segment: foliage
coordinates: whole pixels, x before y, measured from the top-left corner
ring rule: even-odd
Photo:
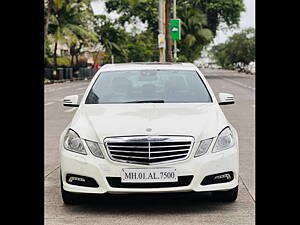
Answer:
[[[210,43],[213,39],[213,35],[210,30],[206,28],[207,24],[207,17],[203,12],[198,10],[194,8],[190,5],[186,4],[178,9],[178,13],[182,22],[182,40],[178,42],[178,47],[180,50],[179,56],[185,56],[180,58],[182,60],[191,62],[197,59],[200,55],[201,51],[206,44]]]
[[[70,57],[57,57],[57,66],[60,67],[70,67],[71,65],[71,61]],[[48,57],[46,54],[44,57],[44,63],[45,67],[53,67],[54,65],[54,58],[52,57]]]
[[[105,3],[108,12],[116,11],[120,16],[116,21],[111,20],[103,15],[94,16],[90,4],[91,0],[48,0],[45,6],[45,22],[48,18],[47,31],[48,37],[45,41],[45,63],[61,65],[66,65],[70,62],[56,56],[56,48],[50,49],[50,42],[57,43],[66,44],[70,47],[71,63],[73,66],[73,58],[75,55],[77,67],[81,62],[80,55],[82,47],[89,46],[98,51],[104,51],[101,57],[105,64],[111,62],[111,57],[113,54],[115,62],[148,61],[159,61],[159,53],[157,44],[158,26],[158,7],[159,5],[157,0],[106,0]],[[243,0],[177,0],[177,17],[181,19],[182,23],[182,36],[181,41],[178,41],[179,57],[179,61],[187,61],[191,62],[200,57],[202,49],[212,41],[220,24],[225,23],[229,29],[239,24],[240,13],[245,10]],[[134,24],[139,20],[147,25],[147,30],[140,33],[131,32],[127,32],[124,27],[127,23]]]
[[[102,45],[106,52],[103,59],[104,63],[110,63],[112,54],[114,57],[114,62],[118,63],[123,62],[130,62],[132,61],[137,62],[158,60],[158,49],[156,37],[151,31],[146,31],[139,34],[130,33],[125,31],[125,29],[118,24],[113,22],[104,16],[95,16],[94,22],[94,29],[97,34],[99,43]]]
[[[248,65],[251,61],[255,61],[255,32],[254,28],[250,28],[243,30],[239,33],[237,33],[232,36],[224,43],[214,46],[211,51],[217,63],[224,68],[229,68],[227,69],[233,68],[233,64],[236,63],[241,62]]]
[[[47,38],[44,42],[45,51],[44,54],[49,57],[51,57],[53,54],[50,47],[50,40],[48,39]]]
[[[156,40],[156,36],[152,33],[149,31],[145,31],[147,32],[142,32],[142,33],[132,37],[129,39],[128,48],[128,59],[129,61],[138,62],[145,62],[158,61],[159,59],[158,57],[159,53],[158,46]]]
[[[72,56],[77,54],[80,51],[76,51],[76,45],[80,42],[80,49],[84,43],[85,44],[97,41],[96,34],[92,30],[88,28],[92,13],[89,5],[89,1],[63,0],[53,0],[53,6],[50,14],[48,31],[50,36],[54,40],[55,46],[53,51],[54,53],[54,64],[56,64],[56,45],[58,42],[65,43],[75,50],[75,52],[70,51]]]
[[[99,44],[100,43],[107,53],[107,55],[112,55],[112,54],[117,58],[122,57],[122,58],[126,57],[125,48],[122,48],[121,45],[124,46],[125,43],[126,45],[127,37],[128,35],[124,29],[124,28],[119,27],[107,18],[104,16],[95,16],[93,22],[94,29],[96,34],[97,34],[98,40]]]
[[[233,28],[238,25],[241,12],[245,11],[243,0],[177,0],[177,17],[182,20],[182,36],[180,41],[178,41],[178,48],[180,51],[178,54],[179,60],[188,61],[190,62],[200,57],[202,49],[211,42],[216,35],[217,30],[220,24],[223,23],[229,28]],[[109,12],[115,11],[121,15],[117,22],[121,25],[124,26],[126,22],[133,23],[138,18],[147,25],[148,30],[156,37],[153,40],[153,45],[155,45],[157,41],[158,27],[158,0],[106,0],[106,6]]]
[[[234,28],[239,24],[241,12],[245,11],[245,6],[243,0],[179,0],[178,4],[186,4],[186,3],[190,4],[195,8],[202,11],[203,13],[204,11],[207,16],[207,23],[208,29],[210,29],[212,33],[216,36],[216,32],[218,28],[221,23],[225,23],[228,27],[229,28]]]
[[[117,22],[121,25],[124,26],[126,22],[131,23],[132,23],[136,22],[136,18],[139,18],[143,23],[147,23],[148,27],[148,31],[149,30],[158,36],[158,1],[156,0],[107,0],[105,3],[108,12],[116,11],[117,13],[121,14]]]
[[[54,40],[56,42],[68,43],[68,41],[73,42],[77,41],[78,39],[76,35],[78,29],[76,26],[79,22],[77,17],[74,16],[77,10],[77,7],[67,4],[67,0],[53,0],[53,7],[51,10],[51,14],[49,20],[49,31],[48,29],[49,34]]]

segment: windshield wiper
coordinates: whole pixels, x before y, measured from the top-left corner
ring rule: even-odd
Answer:
[[[164,103],[164,100],[142,100],[138,101],[134,101],[126,102],[127,103]]]

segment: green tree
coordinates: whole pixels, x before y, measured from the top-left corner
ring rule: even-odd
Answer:
[[[218,64],[225,68],[232,69],[235,63],[241,62],[248,65],[251,61],[255,61],[255,32],[254,28],[243,29],[240,33],[237,33],[232,36],[224,43],[214,46],[211,51]]]
[[[220,24],[224,23],[229,28],[235,28],[239,23],[241,12],[245,11],[243,0],[177,0],[177,15],[182,21],[182,36],[181,41],[178,41],[179,55],[179,61],[193,61],[201,56],[201,50],[212,41],[215,36]],[[138,18],[147,25],[148,30],[154,33],[155,37],[153,41],[157,42],[158,26],[158,0],[106,0],[106,6],[109,12],[115,11],[121,15],[118,20],[119,24],[123,25],[127,22],[132,23]]]
[[[178,16],[182,21],[182,40],[178,42],[178,47],[180,51],[179,56],[179,60],[192,62],[201,56],[201,52],[205,46],[207,46],[213,39],[216,35],[217,30],[220,24],[223,23],[229,28],[235,28],[239,23],[241,11],[242,13],[245,9],[244,4],[242,0],[178,0],[177,7]]]
[[[159,55],[157,42],[156,41],[156,36],[150,31],[146,31],[129,38],[128,49],[128,61],[139,62],[145,62],[158,61],[158,55]]]
[[[86,9],[88,9],[89,5],[85,4],[89,1],[62,0],[53,0],[53,5],[52,10],[49,18],[49,22],[48,29],[49,35],[54,41],[54,48],[53,52],[54,62],[54,67],[57,68],[57,48],[58,42],[67,44],[71,47],[72,63],[73,65],[73,60],[72,49],[79,43],[80,49],[84,43],[85,44],[87,40],[90,41],[97,41],[96,35],[89,27],[87,16],[90,11]],[[78,52],[75,51],[75,56],[78,56]]]
[[[113,54],[115,58],[115,62],[122,61],[127,61],[126,49],[125,44],[127,43],[127,39],[129,34],[127,34],[124,28],[118,26],[110,20],[103,15],[97,15],[99,16],[95,16],[93,21],[94,31],[96,32],[98,41],[102,46],[105,50],[107,54],[107,58],[106,61],[110,61],[111,54],[112,56]]]
[[[182,40],[178,42],[178,47],[180,50],[179,59],[182,61],[187,61],[191,62],[195,60],[199,57],[204,46],[211,42],[213,38],[213,34],[210,29],[206,28],[207,26],[207,19],[206,15],[201,11],[194,8],[191,5],[187,4],[178,9],[178,13],[182,22]]]
[[[126,22],[131,23],[135,23],[138,17],[142,22],[147,24],[147,29],[156,34],[157,37],[158,33],[158,1],[156,0],[107,0],[105,3],[108,12],[112,12],[115,11],[120,14],[120,16],[117,22],[121,25],[124,26]]]
[[[225,23],[226,24],[228,28],[236,28],[239,23],[240,19],[241,12],[245,12],[245,6],[243,0],[186,0],[179,0],[179,4],[186,4],[186,1],[187,2],[192,5],[195,9],[203,11],[207,16],[207,26],[212,32],[215,38],[218,27],[221,23]]]
[[[129,62],[133,61],[137,62],[148,61],[158,61],[158,49],[156,37],[153,32],[148,30],[140,33],[136,32],[128,32],[117,22],[113,22],[104,15],[94,16],[94,29],[97,34],[98,41],[104,49],[106,53],[104,59],[104,63],[111,63],[111,56],[114,55],[114,60],[116,63],[121,62]]]

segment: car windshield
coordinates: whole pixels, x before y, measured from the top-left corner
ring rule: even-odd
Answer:
[[[130,70],[124,71],[101,72],[90,91],[86,100],[85,104],[97,104],[120,103],[181,103],[204,102],[212,102],[211,96],[205,86],[205,85],[196,71],[178,70]]]

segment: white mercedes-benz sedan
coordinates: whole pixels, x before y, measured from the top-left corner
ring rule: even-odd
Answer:
[[[107,193],[147,193],[170,192],[211,192],[214,199],[232,202],[236,200],[238,193],[239,159],[238,137],[235,128],[227,121],[219,105],[234,104],[234,96],[226,93],[219,93],[219,101],[215,96],[207,81],[199,69],[191,63],[131,63],[129,64],[108,64],[102,67],[94,76],[81,100],[75,95],[65,97],[63,102],[64,106],[79,107],[72,120],[61,134],[60,142],[61,170],[61,190],[63,201],[67,204],[76,203],[82,193],[102,194]]]

